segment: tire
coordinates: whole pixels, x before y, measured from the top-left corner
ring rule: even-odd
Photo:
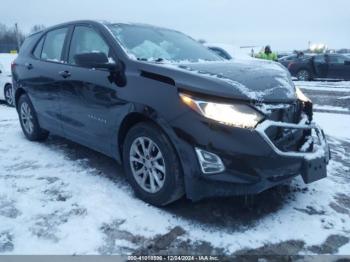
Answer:
[[[29,98],[26,94],[24,94],[19,97],[17,112],[18,111],[20,123],[22,128],[22,130],[28,140],[33,141],[42,141],[48,138],[49,132],[45,130],[42,129],[39,124],[35,110]]]
[[[299,81],[310,81],[312,78],[311,74],[308,70],[304,69],[300,69],[302,70],[299,70],[296,76]]]
[[[12,107],[14,106],[14,101],[13,96],[12,85],[10,84],[6,84],[4,88],[4,94],[5,100],[7,104],[8,105]]]
[[[123,150],[123,163],[128,180],[137,196],[144,201],[156,206],[164,206],[177,200],[184,195],[184,186],[182,169],[177,155],[171,143],[164,133],[156,126],[150,123],[143,122],[136,125],[129,130],[124,141]],[[153,179],[153,188],[152,186]]]

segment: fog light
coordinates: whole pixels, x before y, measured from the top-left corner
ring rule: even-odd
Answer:
[[[225,170],[225,167],[220,157],[213,153],[199,149],[200,148],[195,148],[196,153],[201,167],[201,171],[205,174],[210,174],[219,173]]]

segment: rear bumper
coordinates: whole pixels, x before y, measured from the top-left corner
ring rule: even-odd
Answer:
[[[208,197],[221,196],[227,196],[259,193],[267,189],[287,181],[301,174],[306,184],[326,177],[326,167],[330,158],[328,145],[322,129],[313,123],[308,123],[306,118],[295,124],[266,120],[260,124],[253,130],[234,128],[203,120],[200,116],[189,113],[171,123],[176,134],[181,142],[181,149],[180,158],[184,168],[187,197],[195,201]],[[292,129],[312,131],[313,135],[306,140],[305,144],[314,144],[312,151],[283,151],[278,148],[265,132],[270,126]],[[200,148],[216,154],[221,158],[226,168],[223,173],[207,175],[201,172],[198,161],[194,151],[194,147]]]

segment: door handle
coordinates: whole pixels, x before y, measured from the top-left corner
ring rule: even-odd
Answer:
[[[30,63],[25,63],[25,67],[29,70],[33,69],[33,65]]]
[[[59,73],[63,78],[67,78],[71,76],[71,73],[69,71],[65,70],[66,71],[60,71]]]

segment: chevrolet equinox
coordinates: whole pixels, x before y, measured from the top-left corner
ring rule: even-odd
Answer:
[[[55,26],[29,36],[22,45],[18,58],[12,63],[14,98],[21,126],[25,136],[32,141],[44,140],[51,133],[61,136],[112,157],[124,166],[127,178],[138,197],[151,204],[161,206],[171,203],[184,195],[194,201],[209,197],[255,194],[301,175],[306,184],[325,177],[329,157],[329,150],[324,133],[312,120],[312,103],[294,84],[289,73],[278,63],[251,59],[226,61],[193,39],[177,31],[141,24],[112,23],[92,21],[76,21]]]

